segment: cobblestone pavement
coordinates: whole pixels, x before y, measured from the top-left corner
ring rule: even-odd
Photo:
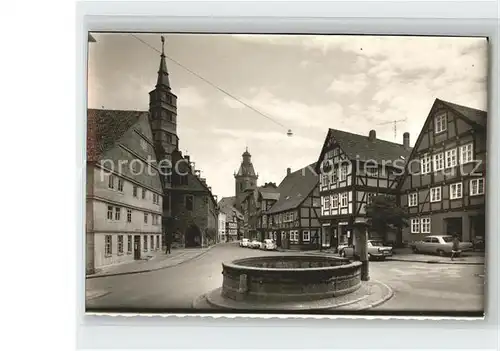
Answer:
[[[190,309],[194,298],[220,287],[222,283],[221,262],[243,257],[284,254],[289,253],[269,252],[241,248],[233,244],[217,245],[203,255],[173,267],[155,271],[137,274],[105,277],[96,279],[86,279],[86,295],[95,297],[87,301],[87,308],[103,308],[127,310],[132,309],[136,311],[142,308],[175,309]],[[446,265],[408,262],[385,261],[381,262],[370,262],[370,277],[386,284],[394,290],[393,298],[372,310],[433,310],[440,311],[456,310],[478,311],[483,309],[484,270],[482,265]]]

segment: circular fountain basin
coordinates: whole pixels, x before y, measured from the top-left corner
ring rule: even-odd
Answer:
[[[261,303],[315,301],[345,295],[353,292],[361,287],[361,262],[352,262],[348,259],[335,257],[303,255],[283,255],[245,258],[222,264],[223,268],[223,283],[221,291],[221,297],[229,300]]]

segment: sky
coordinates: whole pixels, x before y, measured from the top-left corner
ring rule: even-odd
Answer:
[[[255,170],[259,175],[258,186],[268,182],[281,183],[288,167],[295,171],[318,160],[328,127],[364,135],[374,128],[378,138],[402,144],[404,132],[410,132],[410,145],[416,140],[435,98],[441,99],[483,110],[487,110],[487,40],[479,38],[412,37],[256,35],[165,34],[165,48],[167,63],[172,91],[178,96],[178,130],[180,149],[191,158],[217,197],[234,196],[234,172],[238,170],[246,146],[251,154]],[[88,108],[148,110],[149,92],[155,88],[160,58],[159,53],[129,34],[92,34],[97,41],[89,44],[88,81]],[[138,38],[161,51],[160,34],[140,34]],[[269,117],[263,116],[209,84],[206,80]],[[397,123],[397,134],[394,138],[394,120],[405,120]],[[292,129],[293,137],[287,137],[287,129]]]

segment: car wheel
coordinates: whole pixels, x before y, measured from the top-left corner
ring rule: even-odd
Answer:
[[[346,254],[344,250],[343,249],[340,253],[340,256],[345,258],[346,256]]]
[[[445,256],[445,252],[442,250],[437,250],[437,254],[440,256]]]
[[[412,247],[413,254],[414,253],[419,253],[419,251],[416,247]]]

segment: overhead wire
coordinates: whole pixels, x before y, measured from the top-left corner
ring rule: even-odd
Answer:
[[[199,74],[187,67],[171,57],[164,53],[165,57],[171,61],[203,81],[224,94],[229,97],[255,112],[256,113],[280,126],[287,129],[287,127],[266,114],[240,99],[226,90],[213,83]],[[162,52],[150,44],[133,34],[129,34],[133,37],[147,46],[162,55]],[[291,129],[288,129],[287,135],[291,136]]]

